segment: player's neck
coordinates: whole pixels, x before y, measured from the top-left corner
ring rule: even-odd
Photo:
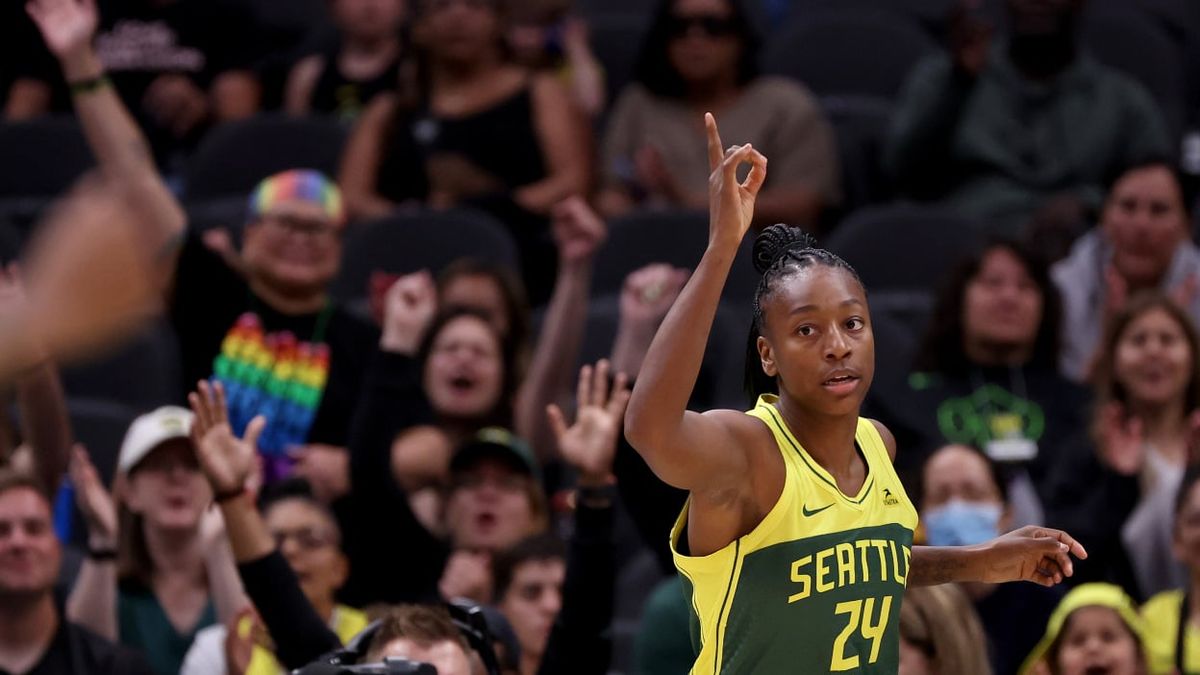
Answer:
[[[830,416],[803,409],[788,397],[780,397],[779,408],[784,420],[792,434],[809,455],[813,457],[819,464],[836,477],[852,473],[854,467],[860,460],[854,445],[858,422],[857,411],[850,415]]]

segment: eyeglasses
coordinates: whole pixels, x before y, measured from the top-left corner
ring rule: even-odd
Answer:
[[[307,551],[313,551],[333,544],[333,537],[327,532],[312,528],[302,528],[295,530],[276,530],[271,532],[277,548],[282,548],[287,539],[294,539],[301,549]]]
[[[262,222],[281,232],[305,235],[315,238],[332,239],[337,235],[339,229],[336,225],[320,220],[283,214],[270,214],[262,216]]]
[[[668,24],[668,33],[673,38],[682,37],[690,33],[693,27],[698,28],[709,37],[720,37],[732,35],[736,28],[735,22],[730,18],[717,15],[671,15]]]

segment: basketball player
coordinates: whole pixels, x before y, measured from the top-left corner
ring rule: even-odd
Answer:
[[[755,243],[755,263],[763,275],[755,299],[756,381],[779,393],[762,395],[749,414],[721,409],[701,414],[686,410],[721,292],[739,244],[751,223],[756,196],[766,177],[767,159],[747,144],[724,151],[713,117],[706,116],[711,170],[709,245],[699,265],[658,331],[636,384],[626,417],[626,436],[661,479],[691,493],[671,536],[675,561],[684,578],[694,616],[693,635],[699,654],[692,673],[897,673],[898,663],[898,616],[905,586],[964,581],[1000,582],[1026,580],[1050,586],[1073,574],[1071,556],[1086,557],[1084,549],[1063,531],[1028,527],[975,547],[912,547],[917,514],[892,467],[896,442],[885,427],[858,414],[874,374],[874,345],[865,290],[852,268],[834,254],[815,248],[799,230],[773,225]],[[746,181],[739,183],[735,174],[742,164],[751,165]]]

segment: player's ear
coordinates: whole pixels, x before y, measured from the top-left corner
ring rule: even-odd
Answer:
[[[759,336],[757,339],[757,348],[759,355],[763,372],[770,377],[775,377],[778,373],[776,366],[772,348],[765,337]]]

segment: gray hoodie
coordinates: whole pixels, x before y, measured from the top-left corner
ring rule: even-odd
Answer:
[[[1098,227],[1075,242],[1068,257],[1053,266],[1052,275],[1061,295],[1063,307],[1062,343],[1060,357],[1060,370],[1067,378],[1083,382],[1103,336],[1105,282],[1104,272],[1112,256],[1111,247]],[[1200,281],[1200,249],[1188,239],[1178,247],[1162,283],[1164,292],[1177,287],[1193,274]],[[1188,311],[1194,321],[1200,321],[1200,292],[1192,298]]]

